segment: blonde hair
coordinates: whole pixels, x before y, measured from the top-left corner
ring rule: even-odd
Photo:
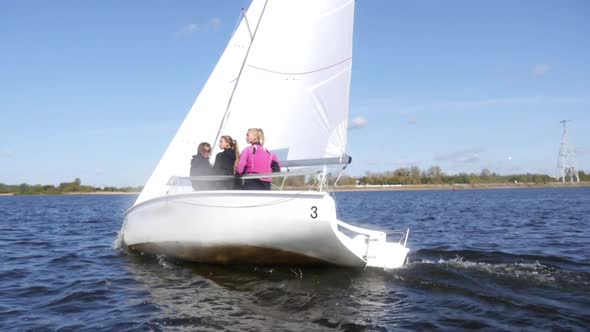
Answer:
[[[260,128],[252,128],[248,129],[248,132],[254,132],[255,134],[256,142],[254,143],[259,143],[260,145],[264,145],[264,143],[265,139],[263,130]]]

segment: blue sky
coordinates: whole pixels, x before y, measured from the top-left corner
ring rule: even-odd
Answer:
[[[556,175],[557,155],[562,130],[559,120],[570,119],[570,140],[576,145],[578,168],[590,172],[590,20],[590,1],[421,1],[359,0],[356,5],[354,52],[350,107],[351,122],[359,126],[350,130],[348,149],[354,160],[349,172],[354,175],[412,165],[424,168],[437,164],[447,173],[478,172],[485,167],[499,173],[536,172]],[[155,1],[0,1],[0,182],[57,184],[79,176],[86,185],[144,185],[209,75],[235,27],[241,8],[249,6],[247,0]]]

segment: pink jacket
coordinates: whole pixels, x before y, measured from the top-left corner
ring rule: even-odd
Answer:
[[[276,155],[259,144],[254,144],[244,149],[241,154],[237,169],[237,174],[249,174],[272,173],[271,162],[275,161],[279,163],[278,159]],[[260,180],[268,182],[272,180],[271,178],[261,178]]]

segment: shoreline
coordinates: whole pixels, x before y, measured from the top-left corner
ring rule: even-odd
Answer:
[[[359,186],[349,185],[332,187],[331,190],[335,192],[358,192],[381,191],[410,191],[433,190],[449,190],[453,191],[466,190],[505,189],[523,189],[546,188],[571,188],[590,187],[590,182],[582,182],[580,183],[547,183],[543,184],[527,183],[517,183],[519,184],[505,183],[467,184],[427,184],[405,185],[369,185]],[[26,196],[49,195],[139,195],[141,192],[128,192],[116,191],[110,192],[99,191],[95,192],[73,192],[49,194],[28,194],[6,193],[0,193],[0,196]],[[284,190],[309,190],[309,187],[285,187]]]
[[[107,192],[100,191],[96,192],[74,192],[62,193],[62,195],[112,195],[137,195],[141,192],[125,192],[121,191]]]
[[[54,196],[61,195],[137,195],[140,193],[138,192],[126,192],[116,191],[114,192],[78,192],[56,193],[51,194],[47,193],[24,194],[10,193],[0,193],[0,196],[41,196],[56,195]]]
[[[543,188],[569,188],[590,187],[590,182],[582,182],[580,183],[547,183],[543,184],[527,183],[521,183],[515,184],[507,183],[463,184],[457,184],[453,185],[449,184],[427,184],[405,185],[379,185],[357,186],[339,186],[332,188],[335,191],[409,191],[432,190],[472,190],[495,189],[520,189]]]

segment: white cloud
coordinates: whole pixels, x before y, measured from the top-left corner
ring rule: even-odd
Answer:
[[[199,24],[195,23],[190,23],[181,28],[176,34],[177,37],[187,37],[197,32],[201,31],[201,28]]]
[[[516,96],[518,97],[492,98],[476,100],[454,100],[422,104],[418,104],[410,106],[397,108],[396,113],[410,117],[414,114],[418,113],[431,112],[435,113],[440,112],[468,112],[496,110],[499,107],[530,106],[541,105],[545,106],[550,105],[556,105],[561,107],[566,106],[590,106],[590,99],[586,97],[550,96]]]
[[[353,129],[365,127],[368,123],[368,119],[365,119],[367,118],[360,116],[359,116],[352,118],[349,122],[349,129]]]
[[[459,163],[465,163],[463,164],[470,163],[474,163],[480,161],[481,158],[479,154],[478,153],[474,153],[470,155],[465,157],[462,159],[458,160]]]
[[[189,37],[194,34],[200,32],[216,31],[221,26],[222,22],[221,18],[217,17],[213,17],[208,21],[204,23],[190,23],[184,26],[176,32],[176,37],[180,38],[185,37]]]
[[[6,158],[6,159],[14,157],[15,153],[12,149],[4,148],[5,149],[0,149],[0,158]]]
[[[447,153],[436,155],[433,159],[439,162],[443,162],[447,161],[459,164],[468,164],[477,162],[481,160],[480,154],[484,149],[478,148],[463,150]]]
[[[407,167],[420,165],[422,162],[422,160],[418,160],[412,159],[405,157],[403,157],[394,161],[393,160],[393,165],[397,167]]]
[[[533,77],[539,77],[544,75],[551,70],[552,66],[549,64],[536,64],[532,70],[532,73]]]
[[[221,24],[222,21],[221,18],[215,17],[211,19],[210,20],[210,24],[213,29],[213,30],[217,30]]]

